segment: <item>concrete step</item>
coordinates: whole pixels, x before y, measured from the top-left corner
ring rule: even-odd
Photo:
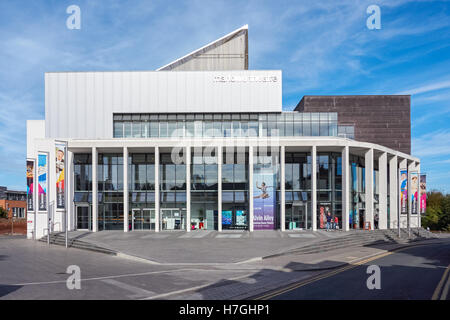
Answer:
[[[94,245],[93,244],[82,241],[75,239],[69,239],[68,242],[68,247],[70,247],[85,250],[112,255],[116,255],[117,253],[115,251],[105,248]],[[65,246],[65,237],[59,234],[52,234],[50,237],[50,244]],[[38,241],[43,242],[47,243],[47,236],[40,238]]]

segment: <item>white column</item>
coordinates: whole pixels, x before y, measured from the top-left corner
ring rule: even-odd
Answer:
[[[155,148],[155,232],[159,232],[160,228],[160,222],[159,224],[160,218],[160,193],[159,180],[160,182],[159,175],[159,158],[160,160],[159,148],[157,145]]]
[[[280,194],[281,192],[280,199],[280,227],[281,231],[285,231],[285,146],[281,146],[280,151]]]
[[[312,227],[313,231],[317,231],[317,147],[314,145],[311,150],[311,160],[312,164],[311,173],[311,196],[312,216]]]
[[[129,210],[129,202],[128,181],[128,149],[127,147],[123,147],[123,194],[124,220],[123,226],[124,228],[124,232],[128,232],[129,230],[128,212]]]
[[[398,219],[398,223],[400,228],[406,228],[407,226],[407,215],[406,217],[404,213],[403,215],[401,210],[400,191],[400,178],[398,178],[398,186],[397,185],[398,193]],[[399,161],[399,164],[397,172],[397,176],[399,177],[400,174],[400,170],[406,170],[407,168],[407,159],[403,159]]]
[[[411,219],[412,219],[412,189],[410,184],[411,180],[411,174],[414,170],[415,172],[415,165],[414,161],[413,161],[408,164],[408,186],[407,190],[408,198],[407,204],[408,212],[408,217],[407,221],[408,225],[409,228],[413,226]]]
[[[387,165],[387,153],[385,152],[378,158],[379,178],[379,218],[378,223],[379,229],[388,229],[387,222]]]
[[[68,211],[67,215],[68,219],[67,224],[68,222],[68,231],[75,230],[74,223],[74,218],[75,212],[74,214],[73,194],[74,190],[73,183],[73,152],[68,150],[67,153],[67,158],[66,167],[67,171],[65,174],[65,183],[67,200],[66,203],[66,210]],[[35,195],[37,195],[37,188],[34,188]],[[35,213],[38,211],[35,207]],[[36,215],[34,221],[36,224]],[[37,178],[34,179],[37,181]],[[36,205],[36,202],[33,203]],[[37,177],[37,175],[34,176]]]
[[[389,207],[390,217],[390,228],[395,229],[398,225],[399,220],[398,217],[398,201],[399,197],[398,190],[398,163],[397,156],[393,156],[389,161],[389,178],[390,176],[389,191],[390,203]]]
[[[92,224],[93,222],[92,231],[97,233],[98,229],[98,182],[97,178],[98,156],[97,148],[96,147],[92,147]]]
[[[365,211],[365,223],[370,222],[371,230],[375,229],[374,228],[374,181],[373,177],[374,169],[374,152],[372,148],[365,152]]]
[[[218,226],[218,231],[221,232],[222,230],[222,173],[223,153],[222,146],[218,146],[217,149],[217,153],[218,173],[218,222],[217,220]]]
[[[191,161],[191,146],[186,146],[184,152],[185,156],[186,174],[186,231],[189,232],[191,231],[191,191],[191,171],[190,167]]]
[[[350,204],[349,200],[350,196],[350,175],[349,152],[349,147],[345,146],[342,151],[342,209],[342,227],[343,231],[349,231],[349,220]]]
[[[421,194],[420,185],[420,180],[421,172],[420,163],[418,162],[416,162],[416,169],[418,173],[418,190],[417,209],[417,222],[416,226],[419,227],[421,227],[421,209],[420,204],[421,206],[420,198]]]
[[[253,146],[249,146],[249,231],[253,233],[253,226],[254,228],[253,219],[254,214],[253,197]]]

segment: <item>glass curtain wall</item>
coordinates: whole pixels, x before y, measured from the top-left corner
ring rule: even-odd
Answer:
[[[218,195],[218,167],[216,154],[214,148],[209,147],[207,148],[194,148],[191,154],[191,217],[190,226],[191,230],[199,230],[203,229],[212,230],[217,230],[218,226],[218,210],[217,212],[218,205],[217,201]]]
[[[350,205],[351,209],[349,215],[349,223],[351,229],[361,229],[364,227],[365,207],[365,164],[364,157],[350,155],[350,168],[351,166],[350,175],[351,186],[350,201]]]
[[[225,148],[225,152],[223,154],[222,177],[222,229],[248,229],[248,212],[249,208],[248,197],[249,192],[248,177],[248,153],[242,148]]]
[[[88,154],[74,154],[73,162],[74,168],[74,204],[76,208],[76,212],[77,216],[76,221],[76,225],[77,229],[85,229],[92,230],[92,216],[91,212],[92,202],[92,158],[90,153]]]
[[[285,230],[291,230],[312,229],[311,193],[311,172],[312,168],[311,163],[311,157],[310,153],[290,152],[285,152]]]
[[[342,160],[341,153],[318,153],[317,158],[317,229],[326,229],[328,217],[331,217],[331,228],[340,229],[342,228]]]
[[[155,155],[148,153],[134,153],[129,155],[129,168],[128,172],[129,194],[129,230],[155,230]]]
[[[161,153],[160,156],[160,207],[160,222],[161,230],[186,230],[186,167],[184,158],[184,154],[172,155],[172,153]]]
[[[98,230],[123,230],[124,215],[123,200],[123,190],[124,186],[123,175],[123,154],[98,154],[98,161],[97,175],[98,181]]]

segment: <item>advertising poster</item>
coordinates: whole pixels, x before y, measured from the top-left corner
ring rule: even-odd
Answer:
[[[239,226],[246,226],[246,216],[245,211],[241,210],[236,210],[236,225]]]
[[[426,200],[427,196],[426,191],[426,175],[420,175],[420,212],[421,214],[425,214],[426,212]]]
[[[34,211],[34,202],[33,204],[34,198],[33,199],[34,189],[34,171],[35,161],[33,160],[27,160],[27,168],[26,172],[27,186],[27,209],[29,212]]]
[[[222,211],[222,225],[231,225],[232,223],[232,211]]]
[[[407,191],[408,177],[407,170],[402,170],[401,168],[399,177],[400,191],[400,212],[403,214],[407,214],[407,205],[408,189]]]
[[[55,150],[56,158],[56,198],[57,208],[65,209],[65,144],[56,144]]]
[[[255,167],[253,181],[254,179],[253,194],[254,215],[253,219],[254,225],[254,230],[273,230],[275,227],[276,194],[275,186],[276,182],[276,176],[273,172],[273,167]]]
[[[418,172],[412,172],[410,178],[411,198],[411,214],[418,214],[418,201],[419,189]]]
[[[41,211],[46,211],[47,209],[47,186],[48,166],[47,155],[45,154],[38,154],[38,209]]]

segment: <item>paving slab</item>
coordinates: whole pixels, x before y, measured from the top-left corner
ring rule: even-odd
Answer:
[[[236,263],[250,260],[298,248],[327,238],[320,234],[310,231],[281,232],[277,230],[271,231],[256,231],[252,233],[245,231],[226,231],[220,232],[208,230],[198,230],[189,232],[133,232],[125,233],[121,231],[85,232],[80,231],[70,232],[68,237],[73,238],[115,251],[121,254],[148,260],[155,263],[197,264],[206,263]],[[334,237],[340,237],[347,234],[343,232],[335,232]]]

